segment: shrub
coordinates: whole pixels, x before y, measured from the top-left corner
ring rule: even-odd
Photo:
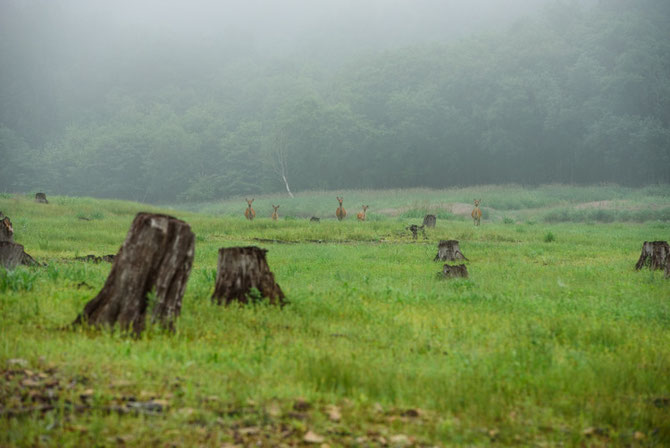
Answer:
[[[554,234],[550,231],[546,233],[544,237],[544,242],[548,243],[551,242],[555,241],[556,238],[555,238]]]

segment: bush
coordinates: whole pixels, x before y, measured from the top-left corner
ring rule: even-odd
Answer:
[[[550,231],[546,233],[544,237],[544,242],[548,243],[551,242],[555,241],[556,238],[555,238],[554,234]]]

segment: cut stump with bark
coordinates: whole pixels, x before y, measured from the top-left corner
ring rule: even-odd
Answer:
[[[42,192],[38,192],[35,196],[35,202],[41,203],[48,204],[48,201],[46,197],[46,194]]]
[[[463,254],[460,250],[459,241],[455,240],[441,240],[438,245],[438,252],[433,261],[447,261],[468,260]]]
[[[468,273],[467,268],[465,264],[457,265],[452,265],[444,264],[442,273],[445,278],[453,278],[457,277],[468,278]]]
[[[431,214],[426,214],[423,221],[423,226],[430,228],[434,228],[436,225],[436,216]]]
[[[215,289],[211,302],[228,305],[233,302],[243,303],[244,304],[265,298],[269,300],[269,304],[286,305],[285,296],[280,287],[275,281],[274,276],[269,267],[266,260],[267,250],[252,246],[246,247],[219,248]]]
[[[635,266],[635,270],[640,270],[643,266],[647,266],[652,270],[665,270],[666,276],[670,276],[668,266],[670,266],[670,246],[667,241],[645,241],[642,247],[641,254]]]
[[[23,246],[14,242],[13,234],[14,235],[12,223],[9,217],[2,215],[2,219],[0,219],[0,265],[8,269],[13,269],[18,265],[35,266],[40,265],[30,255],[26,253]]]
[[[73,324],[86,323],[95,326],[112,327],[118,323],[122,331],[131,331],[135,336],[139,336],[145,328],[146,318],[149,306],[149,295],[155,290],[151,320],[166,329],[174,332],[174,322],[180,313],[184,291],[192,266],[194,255],[195,237],[188,224],[171,216],[146,213],[139,213],[135,218],[123,244],[114,258],[110,273],[102,289],[95,298],[88,302]]]

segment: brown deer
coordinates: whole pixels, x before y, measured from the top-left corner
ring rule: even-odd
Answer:
[[[357,214],[357,219],[360,221],[365,221],[366,219],[366,210],[370,207],[367,205],[362,205],[363,210]]]
[[[482,213],[481,208],[480,210],[479,205],[481,201],[481,199],[477,200],[476,198],[474,201],[474,206],[475,206],[471,214],[472,217],[474,221],[474,226],[479,226],[481,221]]]
[[[248,206],[244,213],[246,219],[250,220],[250,221],[254,219],[256,214],[253,208],[252,207],[252,202],[254,201],[254,197],[250,200],[245,198],[245,199],[248,204]]]
[[[278,209],[280,206],[281,205],[274,206],[276,205],[272,205],[272,206],[274,210],[271,216],[271,219],[275,221],[279,220],[278,219]]]
[[[343,199],[344,198],[336,197],[339,203],[339,206],[336,211],[336,215],[337,219],[341,221],[342,220],[346,217],[346,210],[342,207]]]

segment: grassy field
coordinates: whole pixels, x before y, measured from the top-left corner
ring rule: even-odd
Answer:
[[[588,446],[670,446],[670,283],[660,272],[634,271],[643,240],[670,240],[670,187],[664,186],[635,190],[611,186],[584,188],[550,186],[536,189],[489,187],[440,191],[421,190],[302,193],[293,200],[277,196],[255,198],[256,221],[243,220],[244,199],[218,203],[180,205],[172,210],[119,201],[53,197],[48,205],[33,203],[29,196],[1,195],[0,210],[12,218],[16,240],[47,267],[0,270],[0,446],[450,446],[457,445]],[[175,335],[151,328],[137,341],[114,332],[67,327],[104,283],[111,265],[73,261],[77,255],[116,253],[137,211],[165,211],[189,222],[196,235],[196,257]],[[218,248],[252,244],[268,248],[268,264],[291,303],[282,310],[264,305],[225,308],[211,305]],[[446,281],[436,275],[442,264],[433,262],[439,239],[459,239],[471,278]],[[426,239],[412,240],[404,226],[419,222],[426,210],[438,214],[437,228],[428,230]],[[465,205],[481,195],[486,212],[480,228],[464,217]],[[334,221],[335,195],[343,193],[349,216],[344,222]],[[370,204],[370,222],[355,222],[359,204]],[[280,202],[280,221],[272,222],[270,204]],[[309,223],[308,216],[321,216],[321,224]]]

